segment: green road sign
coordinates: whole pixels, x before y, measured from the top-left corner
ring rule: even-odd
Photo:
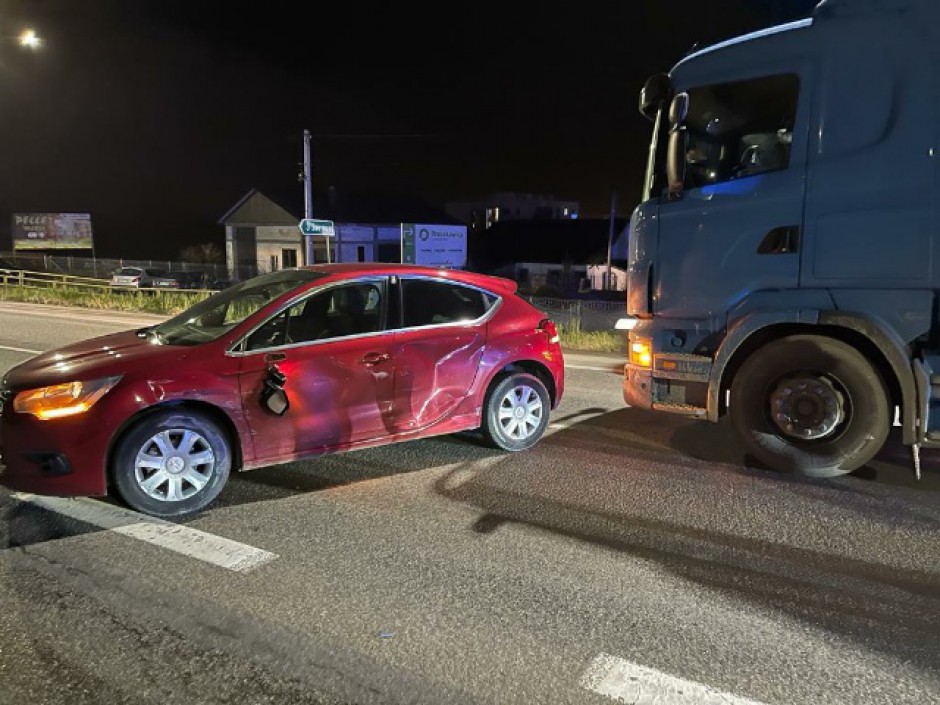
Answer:
[[[402,224],[402,262],[408,264],[415,264],[416,260],[415,235],[415,224]]]
[[[332,238],[335,234],[334,227],[334,222],[330,220],[304,219],[299,222],[299,228],[304,235],[319,235]]]

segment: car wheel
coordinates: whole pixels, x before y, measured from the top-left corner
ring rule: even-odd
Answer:
[[[548,393],[543,383],[533,375],[525,373],[514,373],[496,380],[488,391],[484,406],[482,430],[486,439],[491,445],[507,451],[521,451],[532,447],[542,436],[547,426],[551,406]]]
[[[228,479],[232,462],[230,444],[223,430],[206,414],[186,409],[159,411],[144,417],[123,435],[113,455],[110,470],[118,494],[133,509],[158,517],[175,517],[199,511],[216,499]]]
[[[768,344],[751,355],[740,368],[732,384],[730,411],[732,423],[748,449],[756,458],[772,468],[818,478],[839,476],[859,468],[876,455],[886,440],[890,424],[888,395],[880,374],[859,351],[844,342],[819,336],[795,335]]]

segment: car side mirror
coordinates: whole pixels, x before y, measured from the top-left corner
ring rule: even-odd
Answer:
[[[287,381],[286,377],[275,364],[268,368],[267,375],[263,383],[261,395],[261,401],[263,406],[269,411],[278,416],[282,416],[289,410],[289,400],[284,387]]]

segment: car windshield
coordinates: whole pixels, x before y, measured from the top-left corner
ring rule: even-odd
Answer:
[[[264,306],[287,292],[325,276],[321,273],[304,270],[285,270],[251,279],[231,287],[200,302],[178,315],[152,329],[152,333],[163,343],[174,345],[196,345],[217,339]]]

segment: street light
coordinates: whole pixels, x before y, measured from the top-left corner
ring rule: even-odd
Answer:
[[[18,41],[20,46],[34,50],[39,48],[42,42],[33,29],[25,29],[19,36]]]

